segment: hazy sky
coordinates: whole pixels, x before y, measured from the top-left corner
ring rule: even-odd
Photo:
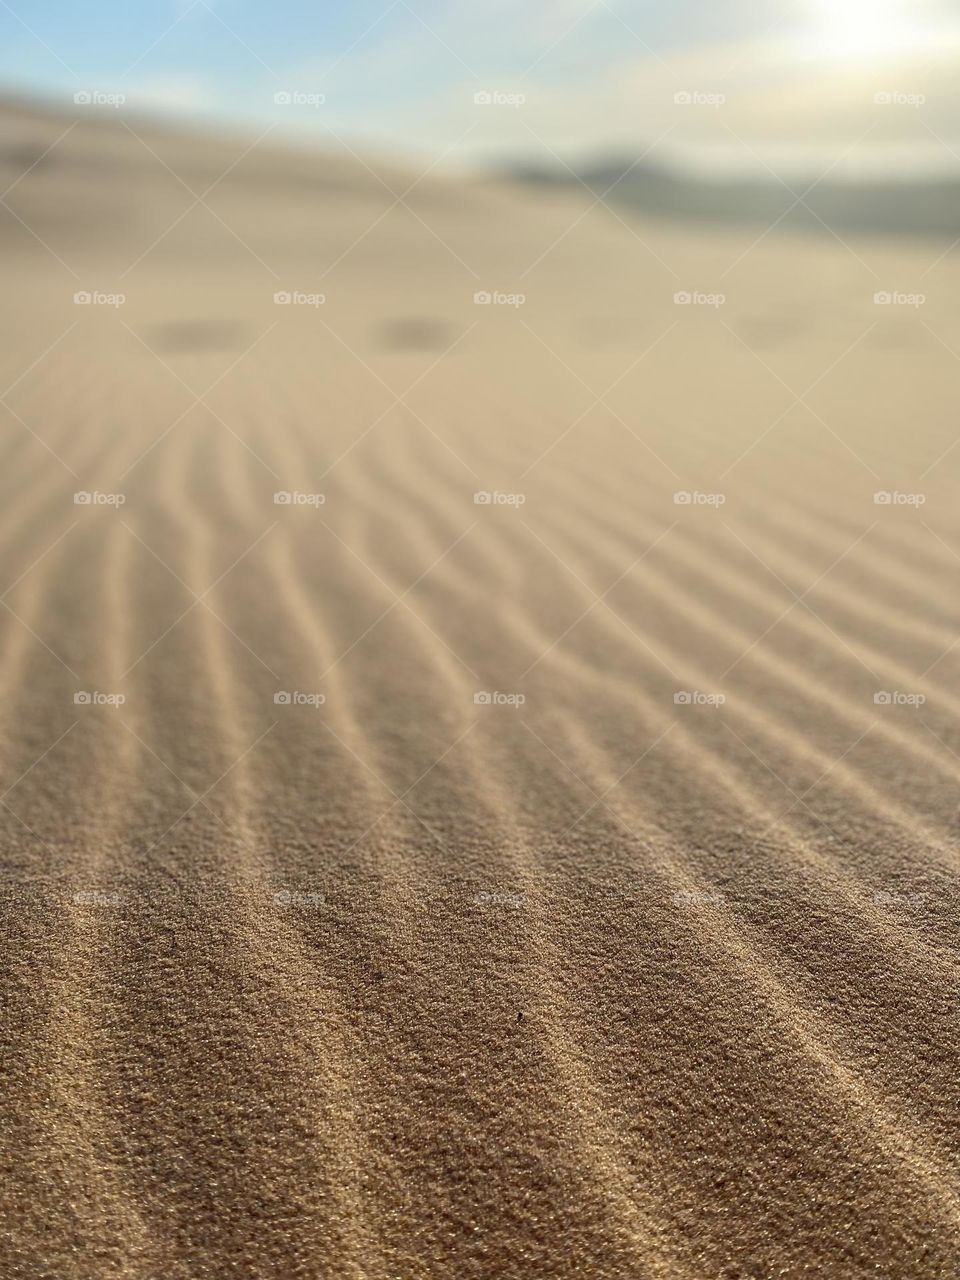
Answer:
[[[266,128],[380,144],[460,160],[510,154],[545,160],[600,149],[635,154],[653,143],[656,154],[724,164],[822,167],[844,153],[860,164],[873,159],[960,169],[960,0],[482,0],[359,0],[338,4],[290,0],[103,0],[93,5],[70,0],[0,0],[0,80],[4,88],[56,97],[71,111],[76,90],[126,94],[125,110],[166,111]],[[275,103],[276,93],[291,93],[292,103]],[[486,92],[495,100],[477,104],[474,95]]]

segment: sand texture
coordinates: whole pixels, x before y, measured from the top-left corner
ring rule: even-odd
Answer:
[[[6,302],[0,334],[0,668],[3,1165],[0,1274],[7,1280],[464,1280],[941,1279],[958,1275],[960,596],[958,259],[939,244],[780,235],[634,220],[590,197],[410,171],[345,151],[317,156],[242,137],[206,140],[134,122],[70,120],[6,105],[2,113],[0,248]],[[923,291],[924,307],[874,305],[876,290]],[[680,290],[726,295],[723,306],[674,303]],[[126,295],[123,305],[73,303],[76,291]],[[476,291],[526,296],[477,306]],[[277,305],[278,290],[326,297]],[[876,491],[924,498],[876,503]]]

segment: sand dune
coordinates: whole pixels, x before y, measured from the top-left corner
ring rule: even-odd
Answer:
[[[3,756],[4,1178],[3,1275],[28,1279],[291,1277],[951,1277],[958,1268],[960,667],[956,260],[945,244],[798,238],[625,219],[575,192],[531,192],[245,139],[205,139],[135,121],[71,120],[8,103],[0,159],[0,251],[12,304],[0,322]],[[876,291],[926,294],[924,306],[875,305]],[[726,295],[722,306],[674,304],[677,291]],[[477,306],[478,291],[525,297]]]

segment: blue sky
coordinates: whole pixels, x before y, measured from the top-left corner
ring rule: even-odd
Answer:
[[[0,75],[7,82],[56,91],[71,85],[71,70],[83,81],[113,85],[129,71],[129,84],[162,82],[204,85],[226,111],[256,113],[258,92],[272,83],[271,71],[283,82],[306,72],[316,81],[333,68],[340,92],[352,89],[377,98],[403,98],[459,80],[468,68],[484,76],[519,77],[538,57],[544,74],[557,75],[588,64],[599,70],[626,40],[643,49],[627,30],[625,22],[653,49],[665,50],[688,41],[694,21],[698,39],[709,38],[708,21],[715,35],[728,34],[736,6],[730,6],[724,22],[718,22],[716,5],[700,0],[671,5],[615,0],[529,0],[517,4],[494,0],[468,11],[466,0],[350,0],[345,4],[310,4],[302,0],[139,0],[136,4],[107,0],[91,5],[59,0],[39,4],[16,0],[0,8]],[[381,84],[367,80],[352,86],[343,72],[363,68],[370,58],[395,62],[394,72]],[[419,79],[404,83],[405,61]],[[749,19],[740,14],[739,28],[749,30]]]
[[[789,151],[828,154],[831,143],[853,144],[871,123],[874,144],[920,152],[959,146],[960,0],[476,0],[351,0],[336,4],[289,0],[98,0],[0,0],[0,88],[50,97],[68,107],[77,89],[126,94],[126,110],[159,111],[324,138],[328,129],[349,141],[457,158],[511,153],[544,156],[588,150],[640,148],[669,131],[671,147],[779,163]],[[923,111],[876,113],[875,95],[887,91],[924,98]],[[481,90],[524,96],[521,110],[508,104],[477,112],[472,95]],[[724,100],[722,109],[677,110],[673,99],[680,90]],[[302,100],[277,108],[276,92],[291,91]]]

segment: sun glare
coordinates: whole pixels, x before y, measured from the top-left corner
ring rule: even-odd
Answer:
[[[931,33],[920,12],[921,7],[917,0],[848,0],[815,0],[819,44],[829,55],[852,59],[866,59],[921,47],[931,39]]]

